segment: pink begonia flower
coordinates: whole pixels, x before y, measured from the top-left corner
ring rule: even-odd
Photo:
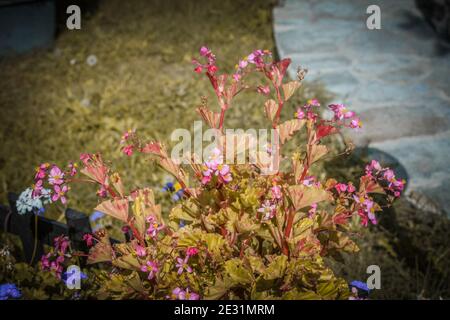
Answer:
[[[355,195],[353,197],[356,203],[357,203],[361,206],[358,210],[358,215],[362,218],[361,223],[363,226],[367,226],[368,220],[370,220],[373,224],[377,224],[377,222],[375,214],[374,202],[371,200],[367,198]]]
[[[227,183],[233,180],[231,175],[229,166],[223,163],[223,158],[221,150],[215,147],[212,151],[210,156],[203,166],[202,177],[202,184],[206,184],[210,182],[213,174],[219,178],[222,183]]]
[[[171,297],[167,296],[167,298],[171,298],[173,300],[179,300],[181,295],[180,296],[181,292],[183,292],[185,291],[178,287],[173,290],[172,289]]]
[[[145,247],[141,246],[137,244],[136,244],[134,248],[136,252],[137,256],[141,257],[145,257],[147,254]]]
[[[362,123],[360,119],[358,118],[353,118],[355,119],[351,120],[350,124],[350,128],[352,128],[357,129],[362,127]]]
[[[219,165],[218,166],[216,172],[215,170],[215,175],[218,176],[221,181],[225,183],[232,181],[232,177],[231,175],[229,166],[225,164],[221,164]]]
[[[203,69],[201,66],[197,66],[194,70],[194,72],[198,73],[202,73]]]
[[[218,165],[223,163],[223,158],[222,151],[218,148],[214,148],[211,153],[211,154],[206,163],[208,167],[214,170],[216,170]]]
[[[198,300],[201,298],[200,297],[197,293],[193,292],[190,292],[190,290],[188,288],[185,290],[182,289],[178,287],[174,289],[171,294],[171,298],[174,300]]]
[[[206,56],[211,52],[206,46],[202,46],[200,49],[200,55],[202,56]]]
[[[209,73],[213,74],[218,71],[218,67],[215,65],[209,65],[207,69]]]
[[[375,160],[373,160],[369,163],[371,164],[366,165],[365,168],[366,175],[371,176],[372,176],[372,172],[374,169],[377,173],[381,171],[382,169],[382,168],[379,162]]]
[[[354,116],[354,113],[347,110],[343,104],[331,104],[328,106],[334,113],[334,117],[337,121],[338,120],[348,119]]]
[[[54,240],[54,246],[56,251],[60,251],[63,254],[65,254],[69,245],[69,241],[67,236],[61,235],[62,236],[55,237]]]
[[[88,233],[83,236],[83,240],[85,241],[87,246],[90,247],[92,246],[94,242],[94,238],[92,234],[91,234]]]
[[[182,290],[181,288],[177,287],[172,292],[172,299],[177,300],[198,300],[201,298],[200,297],[197,293],[193,292],[189,292],[191,291],[187,288],[186,290]]]
[[[276,212],[276,205],[270,203],[270,201],[266,200],[258,210],[257,208],[257,212],[259,212],[263,214],[262,219],[265,220],[269,220],[273,218]]]
[[[48,252],[50,253],[46,253],[48,254],[42,256],[41,259],[42,268],[48,268],[50,267],[50,263],[49,259],[52,255],[52,253]]]
[[[68,166],[69,170],[70,177],[71,176],[73,176],[77,174],[77,164],[72,162],[70,162]]]
[[[368,225],[368,218],[367,216],[362,209],[359,209],[358,212],[359,217],[360,215],[361,221],[361,225],[365,227],[369,226]]]
[[[64,182],[63,177],[64,179],[64,174],[56,165],[54,166],[53,166],[51,170],[50,170],[48,182],[53,185],[59,185],[63,183]]]
[[[248,64],[248,60],[246,59],[244,59],[238,62],[240,63],[238,65],[240,69],[242,69],[246,68]]]
[[[395,174],[394,174],[393,170],[389,169],[385,171],[383,175],[384,179],[385,179],[389,182],[390,182],[395,178]]]
[[[211,180],[211,178],[212,170],[208,169],[202,172],[203,176],[201,182],[204,185],[208,184]]]
[[[40,167],[36,167],[36,169],[35,180],[40,179],[41,179],[45,178],[46,174],[46,169],[44,169]]]
[[[347,185],[347,191],[350,193],[352,193],[356,191],[356,189],[352,183],[350,181]]]
[[[35,184],[32,185],[32,190],[33,188],[32,195],[33,198],[38,197],[41,195],[43,188],[43,181],[41,180],[37,180]]]
[[[374,203],[372,200],[368,199],[364,200],[365,210],[367,214],[369,219],[373,224],[377,224],[377,221],[375,216],[375,212]]]
[[[107,190],[105,186],[103,185],[101,185],[99,190],[98,190],[96,194],[97,194],[98,197],[102,198],[106,198],[107,196]]]
[[[196,66],[194,70],[195,72],[200,73],[205,69],[209,74],[213,74],[219,70],[215,64],[216,60],[215,56],[211,51],[211,50],[204,46],[203,45],[200,49],[200,54],[201,56],[206,58],[208,63],[204,64],[200,63],[198,60],[194,59],[193,58],[192,63]]]
[[[187,255],[184,259],[180,257],[177,257],[177,262],[175,266],[177,268],[178,268],[177,274],[180,275],[182,274],[185,269],[188,273],[192,273],[192,268],[187,264],[188,260],[189,257]]]
[[[294,116],[298,119],[303,119],[305,118],[305,114],[303,110],[300,108],[298,108]]]
[[[146,233],[153,238],[156,238],[160,230],[161,230],[165,227],[164,226],[158,223],[155,217],[150,215],[151,216],[148,216],[146,220],[149,224],[149,228],[147,229]]]
[[[308,105],[309,105],[316,107],[320,107],[320,104],[318,100],[316,99],[311,99],[307,101]]]
[[[152,261],[147,261],[146,264],[141,266],[141,271],[144,272],[148,272],[148,279],[151,280],[154,278],[159,270],[159,268],[156,262]]]
[[[124,147],[123,148],[122,150],[125,155],[130,156],[133,154],[133,145],[128,145]]]
[[[270,87],[268,86],[258,86],[257,88],[257,92],[261,94],[266,96],[270,94]]]
[[[280,186],[276,185],[271,188],[272,198],[273,196],[273,198],[278,200],[282,199],[282,194]]]
[[[61,189],[60,185],[55,184],[54,187],[54,193],[52,197],[52,202],[56,202],[59,198],[62,204],[66,204],[67,200],[65,196],[65,195],[69,189],[68,188],[65,184]]]
[[[122,135],[120,143],[123,144],[129,139],[133,137],[134,136],[136,131],[133,129],[129,129],[124,133],[122,134],[124,135]]]
[[[342,183],[339,183],[335,185],[335,188],[338,192],[339,193],[347,191],[347,185]]]
[[[199,251],[200,250],[194,247],[189,247],[188,249],[187,247],[186,254],[189,258],[190,257],[197,255]]]

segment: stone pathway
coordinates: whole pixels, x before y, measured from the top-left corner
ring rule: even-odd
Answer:
[[[293,63],[289,73],[294,79],[298,65],[309,69],[307,80],[317,80],[325,84],[328,90],[335,94],[335,102],[343,102],[360,115],[364,126],[362,132],[352,138],[357,145],[365,145],[388,153],[397,159],[408,173],[409,189],[424,194],[450,215],[450,164],[450,46],[439,41],[411,0],[286,0],[281,6],[274,9],[274,30],[277,47],[281,58],[292,57]],[[367,7],[373,3],[381,8],[381,30],[370,30],[366,27]]]

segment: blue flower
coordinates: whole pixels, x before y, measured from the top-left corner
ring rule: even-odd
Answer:
[[[105,214],[99,211],[97,211],[93,212],[90,216],[90,221],[93,222],[94,222],[99,219],[103,217],[104,215]]]
[[[162,189],[163,191],[168,192],[166,191],[170,192],[174,192],[175,190],[173,182],[167,182]]]
[[[178,201],[182,199],[184,192],[184,191],[185,190],[181,189],[179,190],[174,194],[172,196],[172,200],[174,201]]]
[[[350,283],[351,288],[352,287],[354,287],[356,288],[367,292],[368,294],[370,291],[370,290],[365,282],[355,280]]]
[[[17,299],[22,297],[21,291],[19,290],[15,284],[7,283],[8,284],[4,284],[0,285],[0,300],[6,300],[10,298]]]
[[[180,220],[179,223],[179,227],[182,228],[185,226],[185,221],[184,220]]]

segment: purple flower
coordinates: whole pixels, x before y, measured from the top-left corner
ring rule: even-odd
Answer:
[[[141,271],[144,272],[148,272],[148,279],[150,280],[154,278],[159,270],[159,268],[156,262],[152,261],[148,261],[147,260],[146,265],[141,266]]]
[[[177,287],[172,291],[171,298],[174,300],[198,300],[201,298],[200,297],[197,293],[193,292],[190,291],[189,288],[186,288],[186,290],[180,289],[182,288]]]
[[[9,283],[5,283],[7,284],[1,284],[0,287],[0,300],[6,300],[10,298],[15,299],[21,298],[22,295],[20,290],[19,290],[15,284]]]
[[[180,257],[177,258],[176,268],[178,268],[178,275],[181,275],[185,269],[188,273],[192,273],[192,268],[187,264],[188,258],[188,256],[186,256],[185,259],[184,259]]]

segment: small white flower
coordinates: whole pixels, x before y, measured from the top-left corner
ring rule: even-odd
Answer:
[[[92,54],[87,57],[86,62],[89,66],[95,66],[97,63],[97,58],[96,56]]]
[[[33,197],[32,192],[34,191],[30,188],[26,188],[20,195],[16,203],[17,212],[22,215],[35,210],[39,210],[43,209],[44,205],[51,202],[50,193],[50,189],[42,189],[41,195],[37,197]]]
[[[87,98],[83,98],[80,103],[81,103],[81,105],[85,107],[89,107],[90,105],[90,100]]]
[[[75,65],[76,63],[76,59],[71,59],[70,62],[71,65]]]

